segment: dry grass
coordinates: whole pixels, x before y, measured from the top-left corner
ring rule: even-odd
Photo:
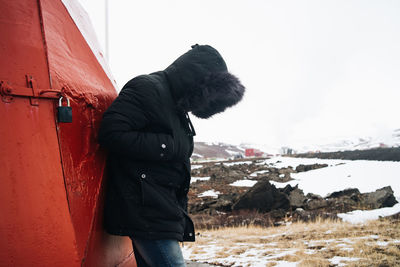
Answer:
[[[310,223],[300,222],[285,226],[264,228],[255,226],[227,228],[201,231],[196,243],[185,245],[186,249],[192,250],[190,258],[196,260],[228,266],[260,266],[260,261],[265,266],[272,266],[282,261],[291,262],[297,262],[299,266],[336,266],[333,258],[348,266],[400,266],[400,219],[382,219],[362,225],[354,225],[340,221],[320,220]],[[258,262],[252,265],[251,260]],[[229,256],[229,260],[225,260]]]

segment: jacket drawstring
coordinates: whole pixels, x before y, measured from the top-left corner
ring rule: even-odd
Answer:
[[[188,113],[186,111],[185,113],[185,117],[189,127],[191,136],[196,136],[196,134],[195,130],[191,121]]]

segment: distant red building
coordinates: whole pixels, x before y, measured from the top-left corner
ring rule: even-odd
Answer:
[[[248,157],[259,157],[263,156],[264,153],[261,151],[257,149],[251,148],[249,148],[245,150],[245,156]]]
[[[250,157],[254,156],[254,149],[246,149],[245,151],[245,155],[246,157]]]

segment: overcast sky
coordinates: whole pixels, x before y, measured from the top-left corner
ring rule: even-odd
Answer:
[[[109,0],[109,61],[111,69],[120,89],[127,81],[135,76],[164,69],[195,43],[211,45],[220,51],[232,73],[239,77],[247,89],[244,99],[236,106],[207,120],[192,119],[197,133],[196,141],[219,141],[229,143],[247,142],[267,145],[272,147],[322,144],[355,136],[366,137],[389,132],[400,127],[400,1],[392,0],[361,1],[343,0],[328,1],[206,0],[157,0],[136,1],[128,0]],[[104,48],[105,1],[93,0],[78,0],[89,14],[101,44]]]

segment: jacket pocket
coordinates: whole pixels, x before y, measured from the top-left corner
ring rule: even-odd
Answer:
[[[179,208],[176,194],[176,190],[174,187],[157,183],[155,181],[150,175],[146,175],[141,178],[141,197],[143,208],[143,216],[148,217],[167,219],[173,219],[177,220],[182,218],[182,213]]]

